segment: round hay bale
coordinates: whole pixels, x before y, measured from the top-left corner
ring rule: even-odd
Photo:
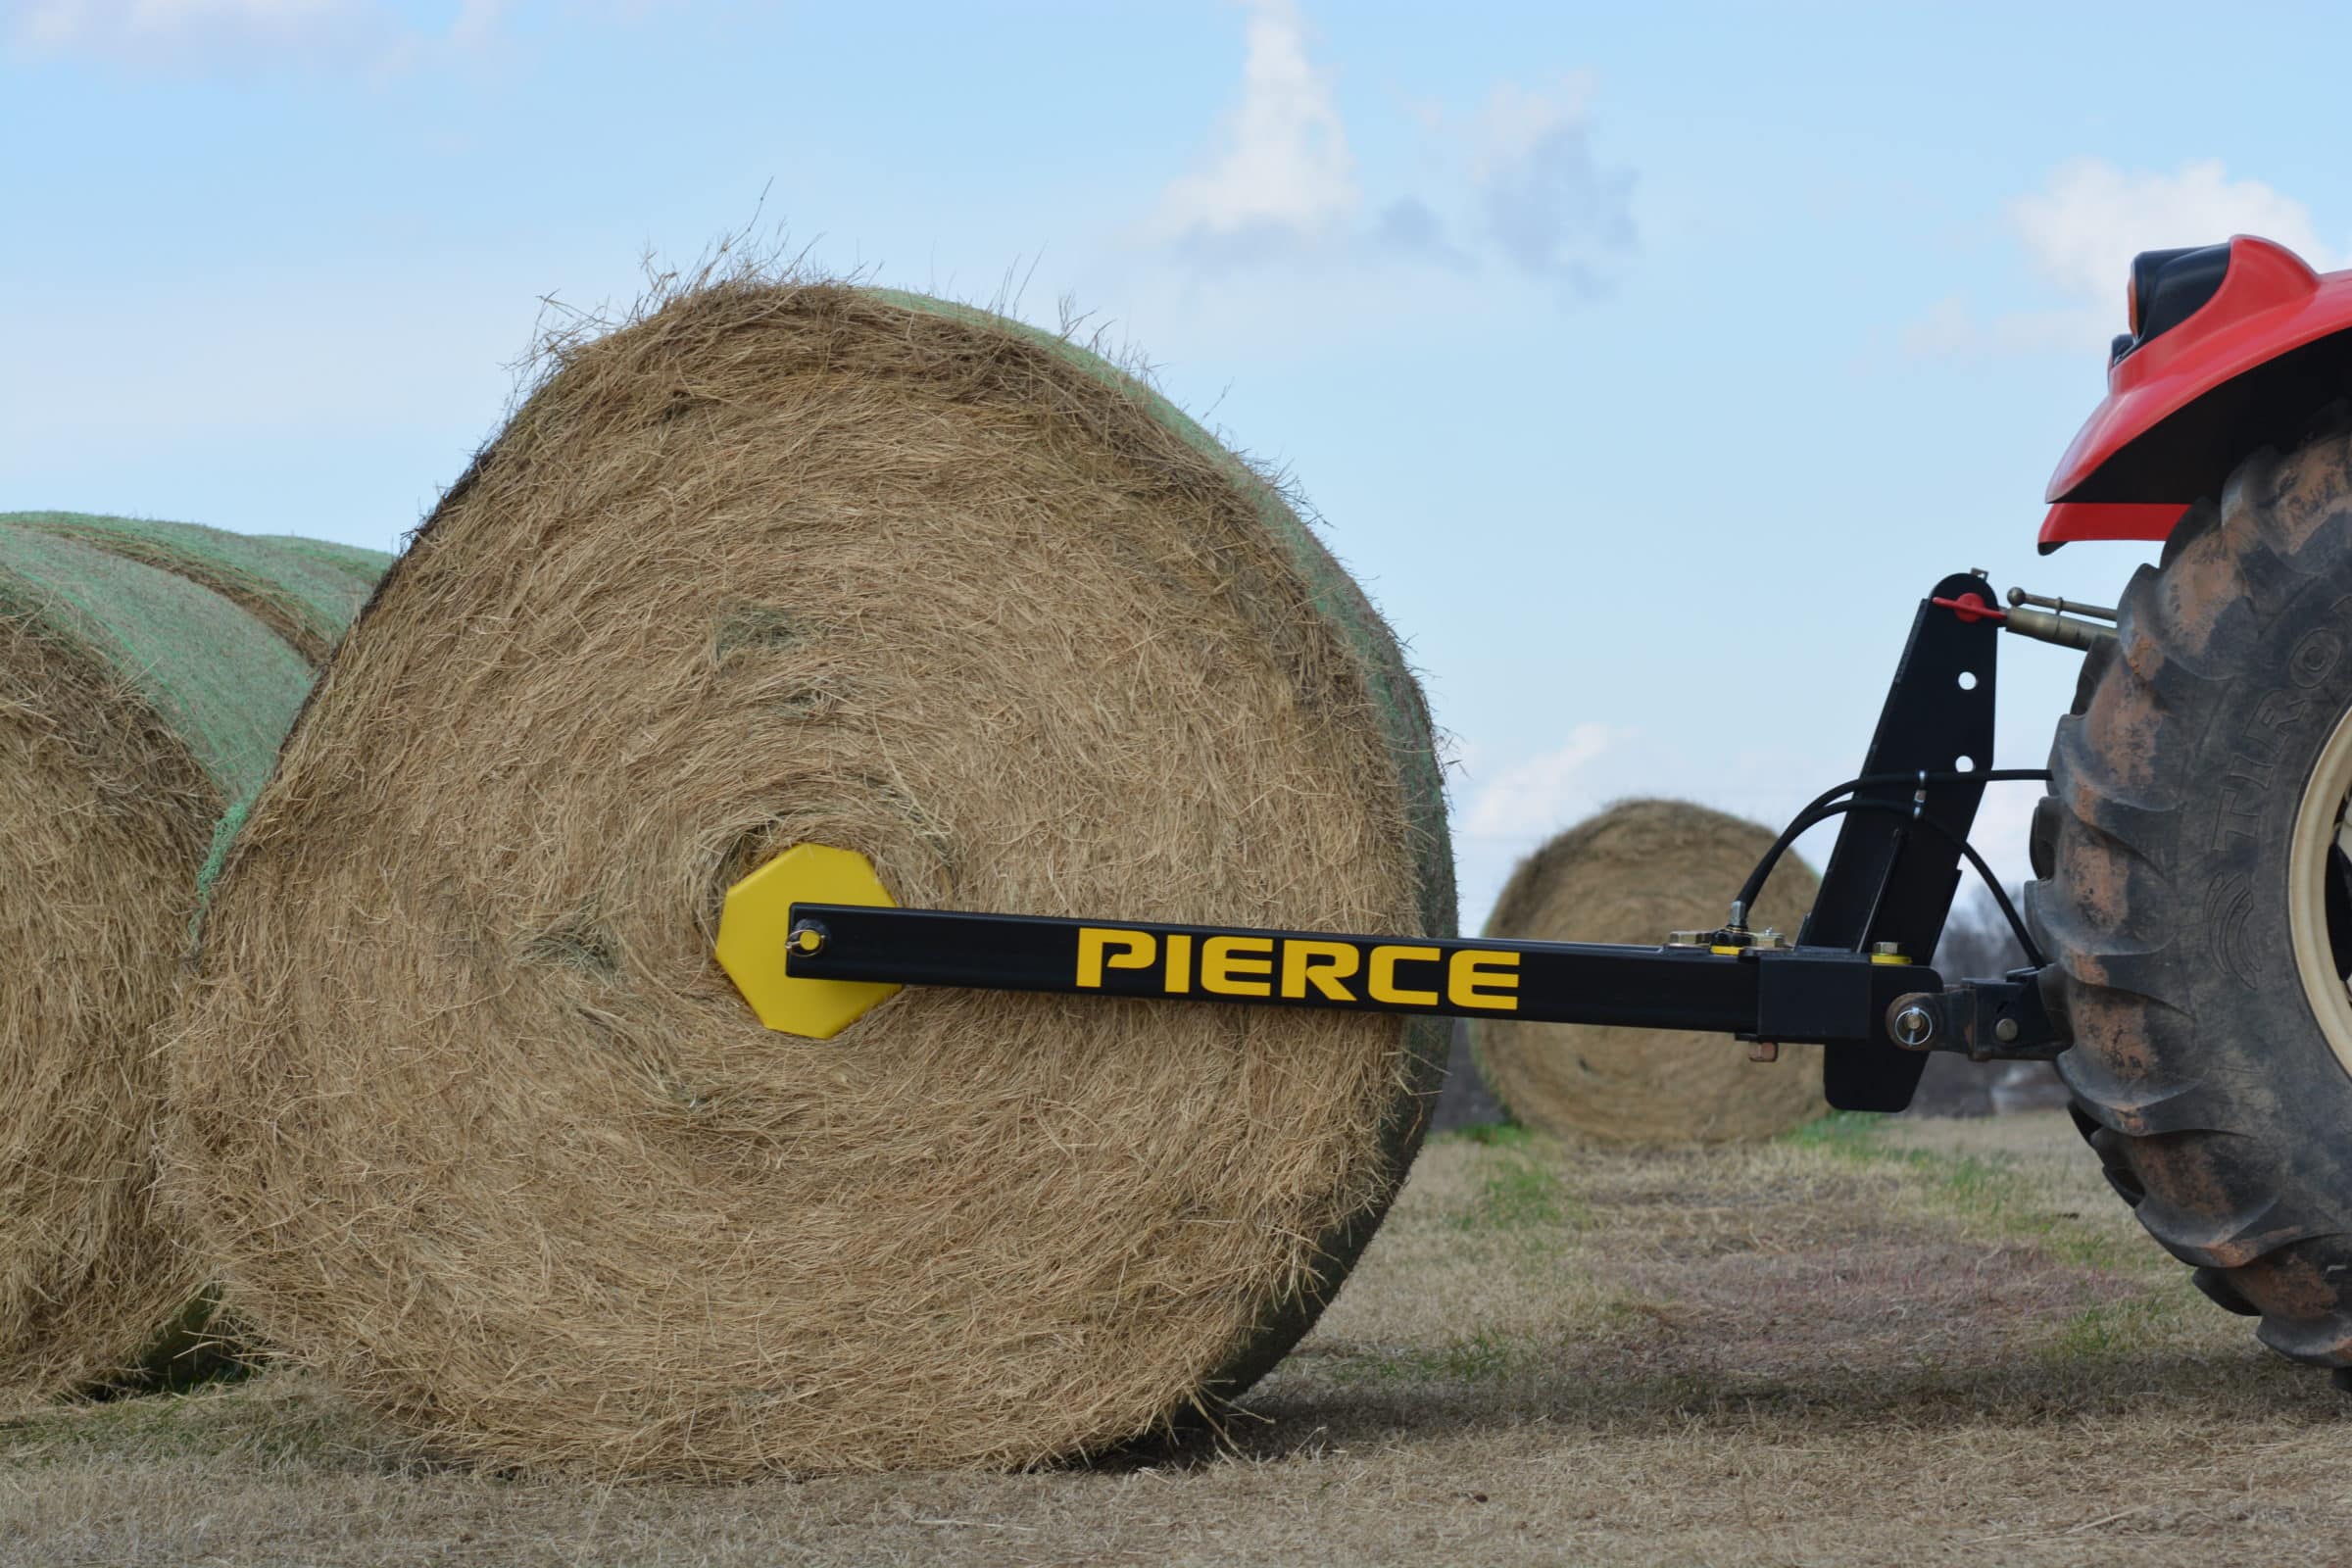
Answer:
[[[176,1045],[175,1189],[223,1261],[228,1298],[270,1339],[451,1452],[522,1467],[686,1476],[1028,1464],[1120,1445],[1243,1389],[1303,1332],[1370,1235],[1411,1156],[1443,1063],[1445,1026],[1358,1015],[906,989],[826,1043],[764,1032],[711,956],[724,890],[798,841],[862,852],[904,905],[1444,935],[1454,927],[1441,785],[1419,692],[1370,606],[1270,487],[1150,390],[1070,344],[970,309],[845,286],[736,279],[686,290],[600,339],[571,346],[428,520],[337,655],[232,852],[204,922],[201,998]]]
[[[1525,1125],[1575,1139],[1636,1144],[1719,1143],[1768,1138],[1810,1120],[1823,1112],[1821,1048],[1784,1045],[1777,1063],[1754,1063],[1731,1036],[1629,1027],[1603,1027],[1477,1019],[1470,1027],[1479,1071],[1510,1113]],[[1663,799],[1623,802],[1560,833],[1518,863],[1483,933],[1503,940],[1656,944],[1673,930],[1720,923],[1730,900],[1777,835],[1759,824],[1688,803]],[[1792,853],[1779,862],[1750,918],[1752,928],[1775,928],[1790,941],[1820,886],[1814,871]]]
[[[224,807],[257,787],[311,680],[309,664],[252,614],[196,582],[101,548],[113,520],[45,514],[0,517],[0,1412],[116,1377],[141,1362],[167,1325],[180,1322],[201,1286],[152,1198],[160,1067],[155,1030],[172,1004],[195,908],[198,871]],[[167,524],[122,524],[146,536],[151,556],[172,543],[199,555],[222,535]]]
[[[279,550],[324,565],[357,582],[364,600],[380,579],[391,558],[380,552],[341,543],[290,535],[262,535],[257,537]]]
[[[321,662],[388,564],[390,557],[361,548],[283,536],[248,536],[194,524],[54,512],[0,514],[0,524],[29,527],[81,541],[105,552],[157,566],[204,586],[248,612],[313,664]]]

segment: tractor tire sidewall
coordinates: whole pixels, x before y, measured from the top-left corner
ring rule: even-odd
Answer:
[[[2187,940],[2168,957],[2184,971],[2177,997],[2200,1027],[2209,1086],[2261,1125],[2303,1135],[2277,1140],[2277,1154],[2312,1163],[2310,1187],[2352,1200],[2352,1082],[2311,1006],[2295,957],[2289,910],[2290,852],[2302,797],[2326,743],[2352,705],[2352,547],[2335,571],[2292,597],[2268,626],[2242,625],[2229,641],[2244,662],[2209,697],[2210,721],[2180,765],[2184,783],[2169,865],[2127,894],[2164,899]]]
[[[2113,1181],[2156,1239],[2199,1272],[2200,1287],[2232,1310],[2260,1310],[2263,1341],[2295,1357],[2343,1366],[2352,1354],[2352,1081],[2307,998],[2290,925],[2291,849],[2306,787],[2329,738],[2352,706],[2352,452],[2340,426],[2286,455],[2266,451],[2240,465],[2220,501],[2193,508],[2157,568],[2140,568],[2124,597],[2116,644],[2091,656],[2076,713],[2061,721],[2034,849],[2039,873],[2028,900],[2076,1040],[2058,1063]]]

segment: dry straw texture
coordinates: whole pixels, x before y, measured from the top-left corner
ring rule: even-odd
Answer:
[[[1619,1143],[1716,1143],[1774,1136],[1823,1111],[1820,1050],[1814,1047],[1784,1046],[1778,1063],[1753,1063],[1732,1037],[1665,1030],[1480,1020],[1471,1026],[1480,1070],[1512,1115],[1527,1125],[1565,1136]],[[1498,939],[1655,944],[1671,931],[1719,923],[1731,898],[1775,837],[1759,824],[1680,801],[1640,800],[1619,804],[1557,835],[1519,863],[1497,903],[1484,934]],[[1774,927],[1791,940],[1820,884],[1812,869],[1791,854],[1783,858],[1764,890],[1750,924]]]
[[[1027,1464],[1117,1445],[1247,1384],[1302,1332],[1377,1222],[1415,1146],[1443,1032],[1355,1015],[908,990],[823,1044],[763,1032],[710,956],[723,890],[796,841],[862,851],[906,905],[1442,934],[1454,917],[1439,784],[1419,696],[1377,617],[1273,491],[1153,395],[1086,352],[981,313],[868,290],[744,277],[688,288],[598,340],[574,342],[432,516],[335,660],[237,844],[206,918],[203,994],[177,1050],[179,1192],[225,1258],[229,1296],[273,1340],[450,1452],[519,1466],[650,1476]]]
[[[258,784],[310,681],[309,664],[252,614],[203,586],[146,563],[172,550],[193,559],[232,536],[169,524],[42,513],[0,516],[0,1411],[114,1377],[158,1350],[158,1330],[180,1317],[203,1280],[190,1274],[152,1200],[159,1068],[153,1032],[170,1007],[195,907],[197,871],[223,807]],[[273,564],[268,545],[236,544],[257,582]],[[97,547],[127,536],[141,541],[130,557]],[[354,580],[339,601],[347,620],[364,591]],[[285,563],[287,584],[310,582],[300,560]]]

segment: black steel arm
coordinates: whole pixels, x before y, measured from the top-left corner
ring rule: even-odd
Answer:
[[[791,977],[1693,1030],[1778,1041],[1892,1045],[1886,1031],[1888,1006],[1898,996],[1940,985],[1934,970],[1833,949],[1656,947],[1423,939],[990,914],[796,903],[786,968]]]
[[[1921,603],[1852,798],[1813,811],[1843,816],[1818,896],[1793,949],[1744,930],[1744,892],[1728,926],[1695,943],[1639,946],[1426,939],[914,909],[860,904],[792,902],[784,975],[792,981],[935,986],[1688,1030],[1826,1046],[1826,1097],[1838,1107],[1893,1111],[1907,1105],[1927,1051],[1955,1050],[1982,1056],[2052,1055],[2066,1044],[2065,1022],[2044,1009],[2034,970],[1946,988],[1934,970],[1909,959],[1933,955],[1952,903],[1968,834],[1991,762],[1995,630],[1992,589],[1979,574],[1948,576]]]

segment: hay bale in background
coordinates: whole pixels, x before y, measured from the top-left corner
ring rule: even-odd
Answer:
[[[146,563],[162,554],[225,552],[216,531],[55,514],[0,516],[0,1411],[112,1377],[133,1365],[200,1289],[152,1202],[154,1138],[161,1070],[153,1029],[167,1013],[186,948],[198,870],[224,806],[258,786],[310,683],[310,665],[252,614],[203,586]],[[310,592],[310,571],[288,569],[282,594]],[[249,576],[261,577],[272,564],[263,549],[243,555]],[[135,560],[98,547],[132,538]],[[362,597],[355,586],[342,594],[345,617]]]
[[[79,540],[109,554],[145,563],[204,586],[246,611],[314,664],[321,662],[390,561],[387,556],[354,547],[280,536],[248,536],[198,525],[67,513],[0,513],[0,526],[23,526]]]
[[[391,558],[378,551],[332,541],[289,535],[258,535],[253,537],[283,552],[328,566],[348,578],[356,579],[363,591],[363,601],[380,579]]]
[[[600,340],[572,347],[435,512],[339,653],[240,836],[205,917],[202,995],[176,1044],[175,1191],[224,1260],[228,1299],[268,1337],[452,1451],[507,1463],[670,1475],[1025,1464],[1120,1444],[1248,1384],[1303,1332],[1372,1231],[1416,1146],[1446,1040],[1442,1021],[909,989],[826,1043],[764,1032],[710,955],[724,889],[796,841],[861,851],[903,903],[956,908],[1446,934],[1454,916],[1440,783],[1420,696],[1376,614],[1273,490],[1150,391],[1073,346],[981,313],[902,295],[745,279],[703,285]]]
[[[1476,1020],[1471,1025],[1474,1054],[1486,1081],[1514,1116],[1527,1125],[1565,1136],[1623,1143],[1728,1142],[1768,1137],[1807,1121],[1823,1112],[1821,1049],[1786,1045],[1777,1063],[1753,1063],[1732,1037],[1654,1029]],[[1564,831],[1519,862],[1484,930],[1487,937],[1508,940],[1656,944],[1673,931],[1720,923],[1730,900],[1776,836],[1759,824],[1687,803],[1642,799],[1619,804]],[[1819,887],[1818,876],[1792,853],[1778,864],[1751,917],[1751,926],[1776,928],[1791,941]]]

